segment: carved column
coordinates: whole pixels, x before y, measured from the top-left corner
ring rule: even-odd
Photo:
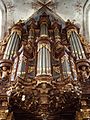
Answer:
[[[52,27],[54,30],[55,43],[56,51],[58,51],[61,46],[61,36],[60,31],[61,33],[61,26],[57,23],[59,22],[55,21],[52,26]]]
[[[34,42],[33,41],[35,37],[35,30],[36,26],[35,21],[34,19],[31,19],[31,23],[29,27],[29,30],[28,41]]]

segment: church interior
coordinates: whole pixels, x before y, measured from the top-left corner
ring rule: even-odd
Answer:
[[[90,120],[90,0],[0,0],[0,120]]]

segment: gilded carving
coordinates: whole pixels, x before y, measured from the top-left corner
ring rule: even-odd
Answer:
[[[3,59],[3,54],[0,63],[0,90],[2,91],[1,95],[5,95],[7,98],[7,100],[0,99],[0,103],[4,103],[1,107],[8,107],[8,110],[0,110],[0,115],[2,119],[9,120],[13,119],[21,110],[26,114],[27,113],[34,115],[33,117],[39,118],[45,120],[50,119],[55,119],[56,116],[61,117],[60,115],[64,114],[64,115],[68,113],[73,115],[75,117],[76,112],[76,120],[82,120],[85,118],[90,117],[89,113],[90,111],[89,109],[84,109],[81,105],[83,96],[86,94],[83,89],[84,84],[90,81],[90,64],[89,60],[90,46],[85,40],[79,33],[79,29],[74,23],[69,20],[65,23],[64,29],[61,22],[59,26],[59,21],[55,20],[52,21],[51,17],[44,12],[44,13],[40,15],[35,22],[35,18],[29,19],[28,23],[21,20],[12,27],[9,34],[0,44],[0,48],[4,55],[7,53],[13,57],[4,57],[7,59]],[[18,48],[16,43],[18,43],[17,39],[13,39],[15,46],[13,46],[13,40],[10,47],[12,51],[7,51],[7,49],[5,53],[5,48],[7,47],[8,39],[13,32],[17,32],[17,33],[21,39],[19,43]],[[17,49],[15,52],[12,50],[16,47]],[[52,31],[52,36],[50,32],[50,31]],[[5,105],[5,101],[8,103]],[[45,25],[44,27],[41,25]],[[90,87],[87,88],[90,89]]]

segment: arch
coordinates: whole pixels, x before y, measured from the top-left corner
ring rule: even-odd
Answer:
[[[3,0],[0,0],[0,39],[2,39],[4,37],[5,33],[7,30],[7,9],[5,4]]]
[[[1,39],[2,29],[2,12],[0,8],[0,37]]]
[[[88,15],[88,28],[89,38],[90,40],[90,8],[89,6]]]
[[[90,42],[90,1],[88,0],[86,0],[85,4],[83,8],[83,18],[84,22],[83,29],[84,35],[89,42]]]

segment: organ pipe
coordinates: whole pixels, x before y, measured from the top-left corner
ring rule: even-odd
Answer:
[[[11,77],[11,81],[14,81],[17,73],[18,61],[19,57],[17,56],[14,60],[14,64],[13,65]]]
[[[82,59],[86,59],[86,57],[84,51],[84,50],[81,43],[78,35],[76,31],[74,30],[69,30],[70,34],[69,40],[70,38],[70,43],[73,55],[75,56],[77,60]]]
[[[70,62],[67,54],[66,52],[62,58],[61,57],[61,62],[63,73],[64,78],[70,77],[71,75]]]
[[[7,59],[12,60],[13,55],[16,53],[19,47],[19,46],[21,39],[21,30],[18,29],[18,30],[15,28],[13,28],[10,36],[8,40],[8,41],[4,54],[3,59]]]
[[[19,57],[19,61],[17,71],[17,76],[18,76],[24,79],[25,77],[26,71],[27,61],[26,63],[27,59],[26,57],[25,57],[23,52],[22,52]]]
[[[51,75],[51,65],[50,52],[50,44],[48,43],[49,44],[45,43],[38,43],[38,47],[37,54],[38,52],[37,63],[37,75]]]
[[[73,79],[73,80],[77,80],[77,74],[75,65],[74,61],[72,57],[70,57],[70,62],[71,68]]]
[[[59,29],[57,26],[54,30],[54,34],[55,38],[56,39],[60,38],[60,34]]]
[[[48,27],[46,23],[42,23],[41,26],[41,28],[40,33],[41,37],[46,36],[48,36]]]

